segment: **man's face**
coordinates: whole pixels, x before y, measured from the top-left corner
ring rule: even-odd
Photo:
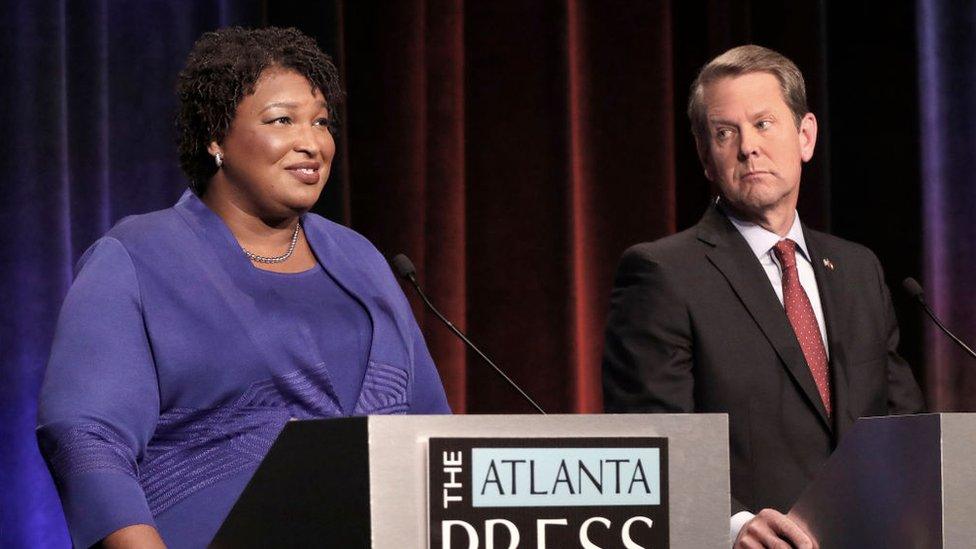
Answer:
[[[784,100],[778,79],[770,73],[756,72],[717,80],[704,86],[704,103],[706,110],[708,132],[699,148],[707,178],[716,184],[724,201],[734,212],[747,219],[761,218],[772,210],[791,211],[796,207],[802,164],[812,157],[816,140],[817,126],[815,117],[809,112],[803,117],[798,128],[793,115]]]

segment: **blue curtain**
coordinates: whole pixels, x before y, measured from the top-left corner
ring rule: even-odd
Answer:
[[[185,0],[112,2],[104,0],[79,2],[11,1],[0,12],[0,67],[5,83],[0,88],[6,131],[2,153],[2,186],[0,246],[3,267],[0,276],[0,365],[0,547],[59,547],[70,546],[55,490],[33,438],[38,392],[59,306],[72,278],[72,267],[84,249],[121,217],[170,206],[186,186],[174,157],[175,78],[194,40],[204,31],[228,24],[260,22],[260,3],[236,3],[231,10],[224,2]]]
[[[955,3],[946,1],[922,0],[917,4],[919,45],[919,82],[921,109],[922,186],[923,190],[924,283],[930,303],[946,324],[971,346],[976,338],[976,311],[974,285],[976,281],[976,170],[972,161],[976,156],[976,7],[970,3]],[[940,409],[973,409],[976,405],[976,372],[972,359],[932,326],[927,333],[927,362],[930,387],[934,388],[934,397]]]

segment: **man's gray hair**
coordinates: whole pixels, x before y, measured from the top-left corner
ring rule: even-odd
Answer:
[[[692,132],[700,149],[707,146],[708,125],[706,107],[704,103],[704,86],[721,78],[738,76],[750,73],[765,72],[774,75],[780,83],[783,99],[793,114],[795,123],[798,129],[802,119],[808,112],[805,85],[802,73],[792,61],[776,51],[757,45],[744,45],[729,50],[708,62],[699,72],[691,87],[687,111],[691,124]]]

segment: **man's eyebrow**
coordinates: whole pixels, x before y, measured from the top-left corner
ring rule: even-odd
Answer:
[[[734,124],[734,122],[720,115],[707,115],[706,119],[709,124]],[[764,117],[771,116],[775,116],[772,109],[761,109],[750,114],[749,119],[753,120]]]
[[[751,114],[751,118],[753,119],[770,116],[774,116],[773,110],[769,109],[761,109]]]
[[[714,115],[710,115],[706,117],[709,124],[733,124],[732,121],[721,116]]]

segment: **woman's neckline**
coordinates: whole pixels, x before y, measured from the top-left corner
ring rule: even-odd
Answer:
[[[263,269],[252,264],[253,269],[263,275],[278,278],[298,278],[311,275],[323,270],[322,266],[317,260],[314,265],[306,270],[294,272],[282,272]]]

